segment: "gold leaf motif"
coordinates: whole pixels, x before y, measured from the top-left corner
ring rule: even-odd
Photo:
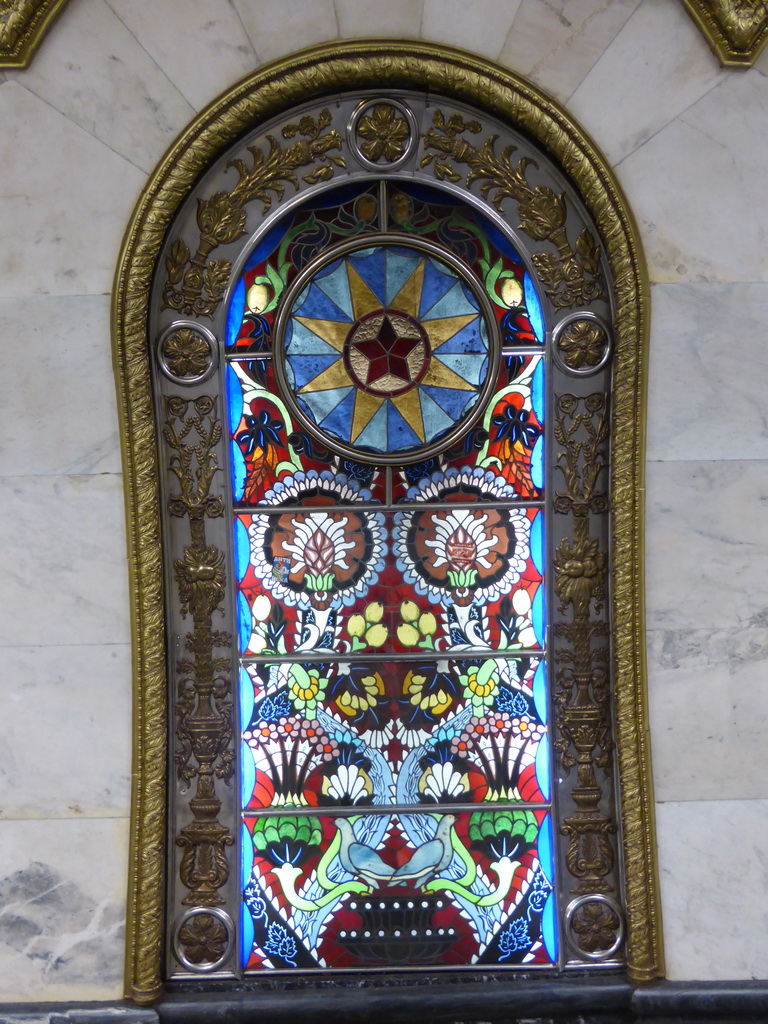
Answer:
[[[65,7],[67,0],[0,0],[0,68],[22,68],[27,67],[41,41],[55,19]]]
[[[768,40],[768,4],[763,0],[683,0],[688,11],[705,36],[711,48],[723,66],[747,68],[754,63]]]
[[[229,244],[242,237],[246,229],[246,206],[253,201],[261,201],[263,213],[270,210],[274,197],[283,198],[286,182],[299,189],[296,168],[318,164],[303,180],[309,183],[328,180],[333,176],[335,166],[344,166],[343,158],[329,155],[330,151],[341,149],[341,137],[336,130],[321,134],[331,121],[330,113],[326,108],[316,119],[306,115],[297,125],[289,124],[283,128],[283,138],[304,137],[284,148],[271,134],[266,140],[269,149],[266,154],[256,146],[247,147],[252,159],[250,168],[240,157],[227,164],[238,172],[239,180],[230,192],[218,192],[206,199],[198,199],[196,220],[199,231],[197,250],[193,257],[182,238],[175,241],[166,260],[168,276],[163,295],[164,306],[191,315],[212,317],[222,299],[231,269],[231,261],[209,261],[210,254],[219,246]]]
[[[161,353],[168,370],[178,378],[187,378],[192,379],[203,375],[210,365],[212,356],[208,342],[196,331],[190,328],[180,328],[165,338],[162,344]]]
[[[178,938],[180,943],[184,948],[185,955],[189,961],[196,964],[215,963],[223,956],[228,940],[228,934],[224,923],[212,914],[197,914],[180,927]]]
[[[559,353],[563,361],[570,369],[579,370],[593,368],[599,364],[605,352],[607,337],[605,330],[593,320],[586,318],[572,320],[560,334],[557,344]]]
[[[371,163],[394,163],[405,154],[411,132],[408,122],[392,104],[381,103],[375,106],[371,113],[360,118],[357,127],[357,133],[364,141],[358,143],[362,155]]]
[[[441,180],[459,181],[460,177],[449,162],[468,165],[466,184],[468,188],[480,180],[482,196],[501,210],[505,199],[510,198],[517,202],[521,229],[536,241],[549,241],[557,251],[534,254],[532,258],[548,296],[557,309],[588,303],[604,295],[604,283],[599,268],[599,248],[586,227],[573,248],[566,232],[567,204],[565,193],[558,194],[545,185],[531,186],[526,177],[526,169],[537,164],[524,156],[514,164],[511,159],[516,147],[507,146],[499,156],[495,151],[496,135],[477,146],[463,138],[464,133],[479,134],[482,126],[475,120],[467,121],[456,113],[447,119],[439,109],[433,117],[433,124],[424,137],[425,148],[438,151],[443,157],[429,152],[421,161],[422,168],[432,164],[436,177]]]

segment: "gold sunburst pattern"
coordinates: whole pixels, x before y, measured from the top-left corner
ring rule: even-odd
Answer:
[[[454,434],[470,418],[488,375],[490,347],[485,315],[477,295],[456,268],[436,254],[405,244],[384,242],[330,257],[291,298],[281,352],[285,379],[299,411],[307,425],[334,445],[371,456],[418,454],[422,448]]]

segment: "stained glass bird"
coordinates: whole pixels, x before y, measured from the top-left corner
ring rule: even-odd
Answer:
[[[335,823],[341,834],[341,846],[338,853],[339,860],[343,868],[351,874],[362,877],[369,882],[378,883],[382,881],[388,881],[394,873],[394,869],[384,861],[374,849],[364,844],[357,842],[351,823],[345,818],[335,818]]]
[[[410,858],[393,873],[391,880],[391,884],[405,884],[412,882],[415,887],[420,887],[431,877],[441,874],[449,865],[453,857],[453,849],[450,839],[450,831],[456,820],[455,815],[445,814],[439,822],[434,838],[417,848]]]

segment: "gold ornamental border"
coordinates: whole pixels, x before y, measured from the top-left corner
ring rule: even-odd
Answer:
[[[0,68],[27,68],[47,31],[64,8],[69,0],[0,0]]]
[[[747,69],[753,65],[768,41],[768,5],[765,0],[752,0],[748,4],[742,0],[683,0],[686,9],[705,37],[709,45],[723,67]]]
[[[125,994],[136,1002],[149,1003],[161,994],[166,765],[166,695],[163,594],[155,422],[151,394],[147,328],[151,285],[166,232],[197,179],[230,145],[255,126],[303,102],[343,90],[399,88],[427,90],[473,106],[504,121],[536,141],[564,169],[598,227],[613,274],[616,306],[613,411],[613,598],[616,677],[615,700],[626,874],[628,976],[636,981],[650,980],[663,972],[661,927],[654,845],[653,809],[644,654],[644,629],[641,572],[643,553],[643,453],[649,290],[637,227],[616,179],[589,137],[559,106],[521,78],[492,63],[463,51],[416,42],[362,40],[319,46],[264,66],[207,107],[167,152],[140,197],[125,235],[113,295],[113,351],[121,418],[126,491],[134,653],[134,761]]]

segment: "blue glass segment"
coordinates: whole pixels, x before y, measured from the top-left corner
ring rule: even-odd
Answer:
[[[537,749],[535,761],[536,778],[542,794],[545,800],[549,800],[551,792],[551,777],[548,736],[544,735],[540,740]]]
[[[250,881],[253,865],[254,851],[251,836],[245,824],[242,824],[241,835],[241,878],[242,888],[245,889]],[[243,757],[243,761],[248,759],[253,760],[250,750],[248,750],[248,758]]]
[[[246,649],[250,640],[252,632],[252,617],[248,603],[244,595],[240,592],[237,597],[237,624],[240,652],[243,653]]]
[[[246,743],[241,743],[241,785],[242,805],[246,807],[252,797],[256,778],[255,765],[252,753],[249,747]]]
[[[534,675],[532,689],[535,708],[540,721],[546,725],[548,718],[548,702],[546,668],[546,664],[543,659],[539,664]]]
[[[543,582],[538,588],[534,597],[532,605],[532,625],[539,645],[545,647],[546,631],[546,623],[545,614],[546,610],[545,591],[545,587]]]
[[[533,484],[538,490],[542,490],[544,486],[544,436],[543,432],[537,439],[531,454],[531,479]]]
[[[241,728],[246,729],[250,722],[253,713],[254,703],[254,691],[253,684],[249,676],[244,667],[241,667],[239,677],[240,720]]]
[[[246,477],[246,472],[245,459],[238,443],[232,440],[231,447],[231,464],[233,496],[234,501],[241,501],[244,492]]]
[[[539,833],[538,844],[538,855],[542,871],[546,877],[550,885],[554,884],[553,848],[552,837],[552,826],[551,817],[548,813],[543,820]]]
[[[536,290],[535,286],[529,274],[527,272],[524,276],[524,297],[529,320],[536,336],[537,341],[543,344],[545,333],[543,315],[541,305]]]
[[[542,935],[547,953],[552,962],[556,962],[558,951],[557,925],[555,912],[556,908],[555,904],[554,893],[550,893],[545,904],[542,914]]]
[[[234,289],[230,302],[227,314],[225,333],[227,347],[233,346],[236,340],[240,327],[242,323],[245,310],[245,282],[242,276]]]
[[[241,906],[241,939],[240,962],[243,967],[247,965],[253,946],[254,938],[254,923],[248,905],[244,902]]]
[[[285,236],[291,222],[291,218],[284,218],[264,235],[253,250],[243,270],[248,271],[271,255],[277,248]]]
[[[243,408],[242,387],[240,381],[231,364],[226,368],[226,380],[229,423],[230,434],[234,434],[237,429],[243,414]]]
[[[539,359],[538,363],[532,377],[531,390],[532,403],[535,414],[540,424],[544,425],[545,417],[545,390],[544,392],[545,379],[544,375],[545,369],[544,359]]]
[[[530,535],[530,546],[532,559],[535,567],[539,574],[543,576],[544,572],[544,515],[540,511],[535,517],[532,523]]]
[[[241,519],[235,520],[234,543],[235,566],[237,581],[241,582],[247,571],[249,562],[250,546],[246,527]]]

